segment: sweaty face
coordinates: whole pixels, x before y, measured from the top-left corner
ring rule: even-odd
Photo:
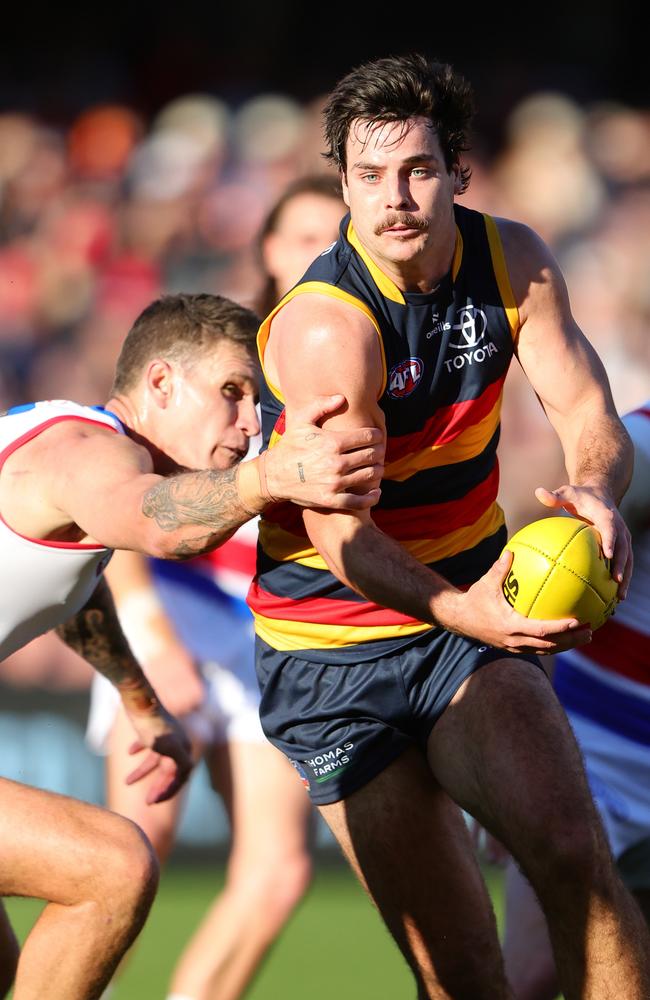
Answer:
[[[353,225],[362,244],[381,267],[394,277],[405,274],[416,281],[432,269],[439,269],[440,259],[453,250],[455,235],[453,200],[459,189],[458,169],[447,170],[437,134],[426,119],[414,118],[404,122],[388,122],[370,123],[358,120],[352,124],[346,145],[347,165],[343,186],[345,199],[350,208]]]
[[[287,202],[280,213],[275,231],[265,238],[263,250],[266,268],[277,282],[280,298],[302,277],[308,267],[319,254],[338,238],[339,223],[346,211],[345,204],[334,197],[306,192],[296,195]]]
[[[227,469],[239,461],[247,454],[250,438],[259,433],[259,424],[256,408],[258,398],[259,372],[257,357],[242,345],[222,338],[215,348],[196,359],[191,365],[174,371],[170,401],[165,414],[167,445],[164,450],[179,466],[190,469]]]

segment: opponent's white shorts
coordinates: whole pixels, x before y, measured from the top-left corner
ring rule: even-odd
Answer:
[[[614,857],[618,860],[623,853],[641,841],[650,837],[650,749],[607,729],[588,719],[569,711],[568,715],[583,755],[587,775],[593,796],[603,821]]]
[[[258,708],[260,697],[255,671],[254,650],[254,631],[252,617],[225,599],[216,599],[208,588],[188,594],[175,586],[173,594],[175,623],[181,638],[197,658],[205,684],[205,697],[202,707],[181,720],[190,734],[205,744],[221,744],[233,741],[267,743],[260,724]],[[86,733],[87,744],[97,753],[107,753],[107,740],[120,700],[115,687],[100,674],[92,681],[89,716]]]

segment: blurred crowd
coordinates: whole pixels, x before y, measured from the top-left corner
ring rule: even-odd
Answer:
[[[146,304],[163,292],[211,291],[255,307],[265,281],[257,239],[266,214],[289,182],[308,173],[326,173],[320,119],[324,97],[304,105],[282,94],[266,93],[250,99],[236,108],[213,94],[188,94],[171,101],[149,122],[123,104],[91,106],[63,128],[22,112],[0,111],[0,410],[39,398],[72,398],[86,404],[106,400],[119,345],[133,320]],[[479,130],[469,157],[474,177],[462,202],[470,207],[529,223],[553,247],[565,274],[576,319],[602,356],[620,412],[646,400],[650,389],[650,111],[607,102],[584,107],[562,93],[532,93],[516,105],[505,123],[503,147],[488,156]],[[512,530],[544,513],[531,494],[535,485],[555,486],[565,479],[558,444],[533,393],[515,364],[508,379],[501,448],[502,500]],[[25,664],[36,655],[35,671],[57,685],[59,654],[48,637],[33,654],[25,650],[15,680],[31,675]],[[83,664],[65,674],[70,684],[84,683],[88,676]],[[12,661],[3,666],[3,677],[13,677]]]

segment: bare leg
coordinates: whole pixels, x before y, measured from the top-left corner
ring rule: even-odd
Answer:
[[[428,753],[433,771],[450,794],[508,848],[535,890],[547,919],[562,988],[567,1000],[605,1000],[624,996],[628,1000],[646,1000],[650,993],[650,939],[638,908],[618,877],[601,823],[588,788],[578,747],[565,715],[544,673],[524,661],[503,660],[487,665],[466,681],[431,733]]]
[[[169,801],[152,805],[145,803],[149,782],[154,780],[155,776],[140,781],[133,785],[126,785],[125,778],[134,767],[133,758],[127,751],[133,740],[133,729],[121,705],[117,711],[114,723],[110,733],[106,761],[106,792],[107,804],[110,809],[134,822],[145,833],[153,848],[161,865],[165,863],[172,849],[181,808],[187,789],[183,790]],[[130,949],[119,964],[113,978],[117,980],[132,957],[134,949]]]
[[[433,777],[421,752],[409,749],[372,781],[345,800],[319,808],[356,873],[380,912],[416,978],[419,997],[434,1000],[505,1000],[511,995],[506,984],[492,905],[474,855],[468,828],[462,814]]]
[[[231,819],[233,838],[225,889],[215,901],[181,957],[173,976],[171,992],[199,1000],[235,1000],[240,997],[258,969],[263,958],[307,888],[311,868],[307,845],[311,807],[308,796],[290,764],[271,744],[234,742],[213,749],[211,761],[211,773]]]
[[[517,1000],[555,1000],[559,992],[559,987],[553,951],[545,917],[533,890],[513,861],[509,860],[506,872],[506,892],[505,925],[503,948],[507,976],[513,988]]]
[[[97,1000],[118,962],[140,930],[149,911],[158,883],[158,867],[149,843],[136,826],[106,810],[66,797],[0,779],[0,896],[22,895],[48,901],[26,940],[18,965],[14,994],[16,1000]]]
[[[505,929],[503,947],[507,976],[513,987],[517,1000],[554,1000],[560,991],[552,947],[545,918],[531,886],[510,858],[506,871]],[[643,913],[646,923],[650,923],[650,894],[646,889],[633,894]]]
[[[20,953],[19,944],[4,907],[0,901],[0,998],[6,997],[14,981]]]

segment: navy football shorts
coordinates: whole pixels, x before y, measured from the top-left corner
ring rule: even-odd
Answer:
[[[285,754],[296,769],[316,805],[340,801],[375,777],[408,747],[415,744],[424,751],[431,730],[464,680],[485,664],[503,658],[524,659],[543,669],[537,656],[510,653],[434,627],[405,647],[372,661],[343,664],[323,663],[276,651],[256,636],[256,670],[262,694],[260,709],[262,727],[269,740]]]

